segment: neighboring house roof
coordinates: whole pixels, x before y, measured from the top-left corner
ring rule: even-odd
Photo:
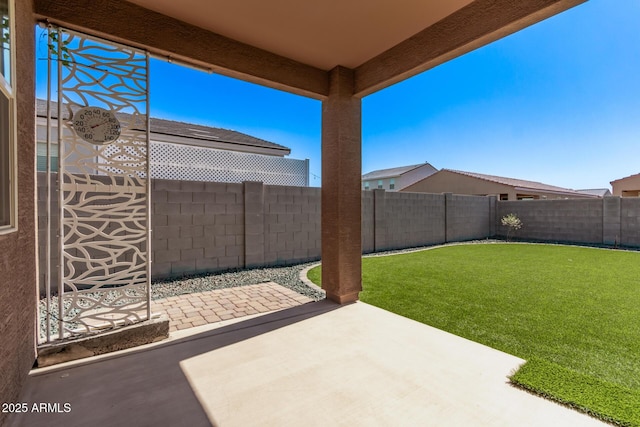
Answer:
[[[225,129],[163,119],[151,118],[151,133],[175,136],[180,136],[201,141],[205,141],[224,142],[229,144],[250,146],[276,149],[284,151],[289,155],[290,149],[284,146],[232,130]]]
[[[583,197],[585,194],[574,190],[550,185],[538,182],[511,178],[463,171],[448,169],[443,169],[440,171],[446,171],[471,177],[483,180],[501,184],[513,187],[519,190],[524,190],[542,192],[561,194],[572,195],[581,194]]]
[[[611,196],[612,194],[610,190],[605,188],[602,188],[598,189],[586,189],[574,190],[580,193],[595,195],[595,196],[602,197]]]
[[[636,174],[625,177],[615,180],[611,181],[610,184],[612,184],[621,181],[629,179],[629,178],[633,178],[640,177],[640,173],[639,173],[637,174]]]
[[[188,138],[199,143],[193,145],[206,146],[208,141],[217,145],[210,148],[220,148],[218,144],[222,143],[240,146],[246,146],[266,148],[283,152],[282,155],[286,155],[290,154],[290,149],[284,146],[232,130],[225,129],[163,119],[153,118],[150,119],[150,132],[159,135],[164,135]],[[37,115],[40,117],[46,117],[46,100],[37,99]],[[57,118],[57,103],[52,103],[51,113],[53,118]],[[124,113],[117,113],[122,117],[128,117],[131,115]]]
[[[422,166],[429,163],[421,163],[423,164],[412,165],[393,168],[377,170],[367,173],[362,176],[362,180],[370,180],[387,178],[400,176],[412,170]]]

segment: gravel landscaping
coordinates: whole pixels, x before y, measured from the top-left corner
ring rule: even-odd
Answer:
[[[324,293],[307,285],[299,279],[299,275],[302,270],[317,263],[306,263],[289,266],[252,269],[248,270],[240,270],[221,273],[186,277],[177,279],[153,282],[151,287],[152,291],[152,300],[160,299],[179,295],[240,286],[252,285],[271,281],[317,301],[325,298]]]
[[[324,293],[309,286],[300,280],[300,272],[306,268],[318,263],[313,262],[282,267],[275,267],[233,271],[229,272],[192,276],[176,279],[152,282],[152,299],[155,300],[179,295],[225,288],[250,285],[271,281],[317,301],[325,298]],[[373,253],[365,255],[365,257],[376,256],[382,256],[423,250],[443,245],[429,246]],[[462,243],[465,244],[495,242],[499,240],[482,240]]]

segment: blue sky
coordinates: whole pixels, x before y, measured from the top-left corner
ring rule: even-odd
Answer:
[[[640,2],[636,0],[592,0],[573,9],[369,97],[364,102],[363,171],[427,160],[437,168],[450,168],[531,180],[575,189],[608,187],[611,180],[640,172]]]
[[[363,172],[428,161],[437,168],[456,169],[537,181],[569,188],[607,188],[612,180],[640,172],[640,0],[591,0],[582,5],[363,99]],[[221,76],[153,60],[151,67],[151,112],[152,116],[233,129],[290,147],[292,158],[310,158],[310,171],[319,178],[321,170],[321,103],[317,101]],[[320,186],[320,179],[312,176],[311,185]]]

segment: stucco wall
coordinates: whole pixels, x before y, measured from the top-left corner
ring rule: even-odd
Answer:
[[[516,200],[516,193],[513,188],[506,185],[491,182],[459,174],[444,170],[442,170],[402,190],[406,192],[442,193],[446,192],[456,194],[479,195],[490,195],[509,194],[509,200]]]
[[[0,341],[0,402],[17,402],[20,390],[35,359],[35,349],[36,265],[36,237],[34,196],[35,192],[34,174],[35,144],[35,111],[33,66],[34,62],[34,36],[32,10],[32,2],[28,0],[16,1],[16,72],[17,101],[18,213],[18,231],[0,236]],[[7,414],[0,412],[0,425],[2,425]]]
[[[416,183],[400,191],[411,192],[442,193],[450,193],[464,195],[496,196],[499,200],[500,195],[506,195],[508,201],[530,198],[551,200],[562,199],[569,197],[573,199],[592,198],[592,195],[573,192],[568,194],[544,190],[538,190],[522,188],[520,189],[514,185],[508,185],[447,170],[441,170]]]
[[[636,197],[640,195],[640,174],[639,174],[616,180],[611,182],[614,196],[629,197]]]

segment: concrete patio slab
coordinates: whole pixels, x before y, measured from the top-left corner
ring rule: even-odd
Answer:
[[[218,327],[210,325],[180,331],[182,338],[90,362],[79,363],[31,375],[21,399],[26,403],[69,403],[70,412],[16,414],[9,421],[10,426],[128,425],[133,426],[183,425],[196,426],[417,426],[596,426],[604,423],[510,386],[506,377],[524,361],[518,358],[407,319],[360,302],[346,306],[320,301]]]

